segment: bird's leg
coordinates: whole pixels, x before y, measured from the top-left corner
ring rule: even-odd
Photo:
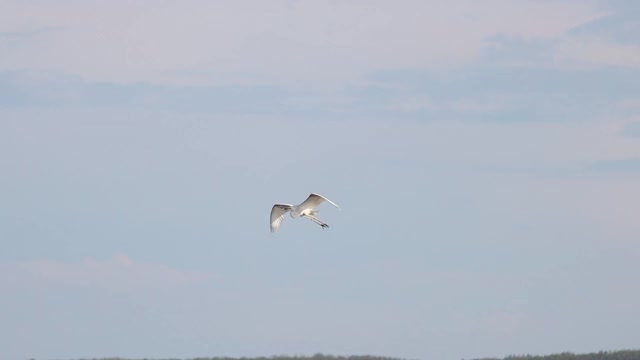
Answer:
[[[312,215],[305,215],[303,216],[309,219],[319,225],[324,229],[329,227],[329,225],[323,222],[314,216]]]

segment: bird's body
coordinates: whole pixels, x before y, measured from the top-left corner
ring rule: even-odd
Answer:
[[[272,233],[278,230],[283,219],[287,212],[289,212],[292,218],[303,217],[312,221],[324,228],[329,227],[329,225],[323,222],[316,217],[318,211],[314,209],[325,201],[326,201],[339,208],[335,203],[320,195],[312,193],[305,201],[298,205],[282,204],[276,204],[272,207],[270,219],[270,228]]]

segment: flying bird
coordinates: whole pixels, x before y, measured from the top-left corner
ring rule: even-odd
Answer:
[[[306,218],[321,226],[323,229],[329,227],[329,225],[321,221],[315,216],[318,211],[314,209],[325,201],[326,201],[340,209],[339,206],[330,200],[320,195],[313,193],[311,193],[305,201],[296,206],[288,204],[275,204],[272,208],[270,218],[270,226],[271,232],[277,231],[287,212],[290,212],[290,216],[293,218],[300,217]]]

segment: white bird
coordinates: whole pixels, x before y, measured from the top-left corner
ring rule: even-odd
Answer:
[[[309,219],[322,227],[323,229],[329,227],[329,225],[321,221],[315,216],[318,212],[315,208],[325,201],[330,203],[339,209],[341,208],[336,204],[323,196],[313,193],[312,192],[305,201],[296,206],[288,204],[276,204],[272,207],[270,219],[271,221],[270,226],[271,232],[277,231],[287,212],[290,212],[291,218],[302,217]]]

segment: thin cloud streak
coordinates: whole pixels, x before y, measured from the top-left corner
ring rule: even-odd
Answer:
[[[59,287],[89,287],[113,289],[137,289],[174,287],[219,280],[219,275],[203,272],[178,270],[165,265],[133,261],[128,255],[120,254],[110,259],[102,260],[87,257],[79,262],[70,263],[51,260],[29,261],[21,263],[6,263],[0,264],[3,271],[0,280],[0,285],[7,291],[14,286],[30,288],[46,287],[50,286]]]

